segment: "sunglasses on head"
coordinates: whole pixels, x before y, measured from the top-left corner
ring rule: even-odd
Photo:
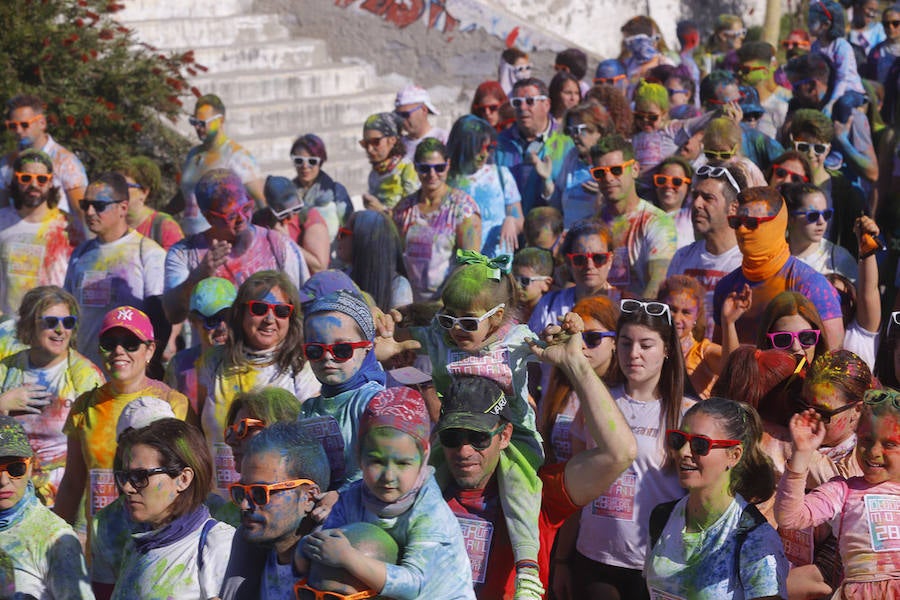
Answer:
[[[99,215],[112,205],[120,203],[121,201],[106,202],[102,201],[88,200],[83,199],[79,201],[79,206],[83,212],[87,212],[89,208],[93,208],[94,212]]]
[[[294,309],[293,305],[286,303],[270,303],[259,300],[251,300],[246,303],[251,315],[261,317],[266,315],[271,312],[277,319],[288,319],[292,314]]]
[[[591,349],[595,348],[602,343],[603,339],[616,337],[616,333],[612,331],[584,331],[582,334],[582,338],[585,345]]]
[[[633,299],[622,299],[620,302],[620,312],[633,313],[642,311],[651,316],[657,317],[666,316],[669,324],[672,325],[671,312],[668,304],[655,301],[644,301]]]
[[[448,166],[447,162],[435,164],[427,163],[419,163],[418,161],[415,165],[417,172],[423,175],[426,175],[433,171],[438,174],[442,174],[446,171]]]
[[[619,165],[601,166],[595,166],[590,169],[590,173],[595,180],[600,181],[608,173],[615,177],[619,177],[622,176],[626,168],[635,163],[635,159],[630,159]]]
[[[798,141],[793,141],[794,147],[797,152],[808,154],[812,150],[815,155],[820,156],[827,153],[829,149],[829,144],[823,143],[813,143]]]
[[[52,330],[57,328],[61,324],[64,329],[69,330],[73,330],[77,322],[77,316],[72,315],[62,317],[54,316],[42,316],[38,318],[43,322],[45,329]]]
[[[863,393],[863,403],[870,406],[876,406],[888,401],[892,402],[894,408],[900,410],[900,392],[892,389],[870,389]]]
[[[777,215],[758,217],[746,215],[732,215],[727,217],[729,226],[733,229],[737,229],[742,226],[749,230],[754,230],[758,228],[760,223],[767,222],[775,219]]]
[[[439,432],[439,438],[442,446],[451,449],[456,449],[469,444],[473,449],[481,451],[486,449],[491,445],[493,437],[505,429],[506,423],[500,423],[495,429],[485,432],[459,428],[451,428],[443,430]]]
[[[583,124],[569,125],[564,128],[564,133],[570,137],[580,137],[590,132],[593,133],[592,129],[589,125],[581,123]]]
[[[483,321],[489,318],[495,314],[501,309],[505,307],[505,303],[501,303],[479,317],[456,317],[442,313],[437,313],[435,316],[440,326],[448,330],[452,330],[457,324],[463,331],[470,332],[475,332]]]
[[[252,202],[247,202],[238,207],[233,211],[227,214],[209,209],[206,210],[210,215],[222,220],[227,223],[232,224],[236,222],[240,218],[246,221],[250,219],[253,213],[254,205]]]
[[[17,129],[28,130],[32,123],[33,123],[39,119],[44,115],[39,114],[35,115],[29,119],[21,121],[7,120],[5,121],[5,125],[8,131],[16,131]]]
[[[124,488],[126,484],[130,484],[136,490],[140,490],[146,488],[149,484],[149,479],[152,475],[159,474],[166,474],[173,478],[181,472],[184,468],[158,467],[148,469],[114,470],[114,477],[116,484],[120,489]]]
[[[777,332],[771,332],[766,334],[773,348],[785,350],[790,348],[793,344],[794,338],[798,341],[801,347],[806,348],[813,347],[818,343],[821,331],[817,329],[809,329],[796,332],[781,331]]]
[[[381,142],[385,139],[391,136],[382,136],[377,138],[363,139],[359,140],[360,146],[366,150],[380,146]]]
[[[620,74],[615,76],[607,77],[595,77],[592,82],[596,85],[613,85],[618,82],[626,79],[626,74]]]
[[[667,187],[679,188],[683,185],[687,185],[691,183],[691,179],[686,177],[664,175],[662,174],[657,174],[653,176],[653,182],[655,186],[660,188]]]
[[[24,477],[27,472],[28,465],[32,462],[32,457],[23,457],[21,458],[17,458],[4,462],[0,462],[0,472],[6,472],[10,478],[17,479]]]
[[[247,437],[253,430],[265,428],[266,424],[262,420],[251,418],[243,418],[238,421],[226,427],[224,437],[227,438],[230,432],[236,439],[241,440]]]
[[[214,115],[206,119],[201,119],[192,116],[188,118],[188,121],[191,126],[195,128],[201,127],[208,128],[209,124],[223,116],[224,115],[218,114]]]
[[[536,276],[532,277],[524,276],[516,276],[515,278],[517,282],[522,288],[526,288],[532,283],[536,281],[540,281],[549,279],[549,276]]]
[[[479,110],[483,111],[487,113],[491,113],[498,112],[502,105],[500,104],[480,104],[475,106],[475,110]]]
[[[727,168],[719,166],[703,165],[696,170],[696,175],[705,178],[714,178],[718,179],[725,178],[730,184],[736,192],[740,193],[741,189]]]
[[[833,209],[826,209],[824,210],[817,210],[795,211],[791,213],[794,216],[805,216],[808,223],[817,223],[821,217],[826,223],[832,217],[834,212]]]
[[[368,590],[347,594],[329,591],[323,591],[312,587],[307,583],[307,579],[303,578],[296,582],[294,586],[295,595],[297,600],[302,600],[302,591],[311,592],[314,596],[314,600],[367,600],[378,596],[380,593],[373,590]]]
[[[304,166],[313,167],[321,165],[322,159],[314,156],[308,156],[292,155],[291,158],[295,166],[300,167]]]
[[[25,172],[17,172],[14,174],[19,185],[24,186],[29,184],[33,181],[35,181],[40,185],[45,185],[51,181],[54,175],[50,174],[37,174]]]
[[[513,108],[518,109],[525,105],[530,107],[534,106],[537,101],[547,100],[548,97],[545,95],[536,95],[538,96],[515,97],[510,99],[510,103]]]
[[[294,489],[303,485],[315,485],[315,482],[309,479],[296,479],[270,484],[254,484],[246,485],[238,483],[229,485],[229,491],[233,503],[240,507],[243,503],[245,499],[254,506],[264,506],[269,502],[271,493],[272,492]]]
[[[588,261],[591,260],[596,268],[602,267],[608,263],[612,254],[611,252],[596,252],[594,253],[570,253],[566,255],[574,267],[583,268],[588,267]]]
[[[789,179],[793,183],[805,183],[809,181],[807,176],[803,174],[791,171],[779,165],[775,165],[773,169],[773,174],[778,177],[783,179],[785,178]]]
[[[828,409],[814,405],[809,404],[804,400],[799,401],[800,407],[798,412],[809,409],[813,409],[820,417],[822,423],[826,425],[830,424],[833,418],[837,415],[855,407],[858,404],[859,400],[847,404],[836,409]]]
[[[404,111],[400,110],[396,110],[394,111],[396,115],[403,119],[409,119],[410,116],[419,110],[425,108],[424,104],[415,107],[409,110]]]
[[[659,120],[661,115],[657,113],[635,111],[633,113],[633,117],[635,120],[646,121],[651,123],[655,123]]]
[[[311,343],[306,343],[302,346],[305,357],[309,360],[315,362],[321,361],[325,359],[326,353],[330,354],[335,362],[346,362],[351,359],[355,350],[361,348],[370,348],[373,342],[362,340],[364,341],[346,342],[341,342],[333,344]]]
[[[118,347],[122,347],[128,353],[136,352],[141,346],[150,343],[141,340],[135,336],[131,336],[108,336],[101,336],[99,340],[99,345],[102,352],[111,353]]]
[[[711,449],[736,447],[742,443],[740,440],[715,440],[703,435],[692,434],[679,430],[670,429],[666,431],[666,446],[670,449],[676,451],[680,450],[688,443],[692,453],[698,456],[704,456],[708,455]]]

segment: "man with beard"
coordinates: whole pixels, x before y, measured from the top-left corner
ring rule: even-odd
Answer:
[[[49,156],[40,150],[28,149],[18,155],[13,164],[13,177],[7,188],[14,205],[0,209],[0,311],[5,315],[16,314],[25,292],[42,284],[62,286],[72,249],[67,236],[65,215],[58,209],[60,190],[53,185],[53,163]]]

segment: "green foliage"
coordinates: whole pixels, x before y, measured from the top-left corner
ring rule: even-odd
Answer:
[[[167,180],[172,181],[190,144],[163,120],[174,121],[182,109],[182,98],[188,94],[201,95],[186,79],[206,68],[194,62],[192,51],[181,54],[163,55],[148,45],[136,41],[130,30],[114,20],[114,13],[125,7],[114,0],[21,0],[14,2],[0,2],[0,86],[3,101],[19,93],[32,93],[42,98],[46,104],[49,133],[79,155],[90,175],[95,175],[128,157],[140,154],[151,157],[159,164]],[[15,141],[7,134],[6,145],[8,150],[14,149]]]

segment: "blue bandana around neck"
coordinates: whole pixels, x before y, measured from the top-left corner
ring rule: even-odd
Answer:
[[[386,376],[382,367],[375,357],[375,352],[374,347],[369,349],[358,371],[347,380],[342,383],[332,385],[323,383],[321,387],[322,394],[326,397],[334,397],[344,392],[358,388],[370,381],[377,382],[383,386],[386,381]]]
[[[639,34],[631,37],[626,43],[627,48],[631,53],[634,60],[640,64],[643,64],[653,59],[659,53],[656,45],[656,41],[655,37],[643,34]]]
[[[39,502],[36,496],[33,483],[29,481],[24,495],[16,504],[8,509],[0,510],[0,532],[18,524],[22,519],[27,509]]]
[[[152,550],[170,545],[186,537],[199,528],[211,517],[206,505],[202,505],[196,510],[181,516],[159,529],[150,532],[133,534],[134,547],[142,554],[146,554]]]

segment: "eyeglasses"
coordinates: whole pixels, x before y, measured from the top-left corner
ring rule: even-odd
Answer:
[[[166,474],[173,477],[182,472],[184,468],[160,467],[146,469],[118,470],[114,471],[114,478],[117,485],[120,489],[124,488],[127,482],[136,490],[140,490],[146,488],[149,484],[149,480],[150,476],[158,474]]]
[[[884,20],[883,19],[882,24],[884,28],[895,28],[900,27],[900,20]]]
[[[691,452],[698,456],[704,456],[708,455],[711,449],[736,447],[742,443],[740,440],[715,440],[703,435],[692,434],[679,430],[670,429],[666,431],[666,444],[669,449],[677,451],[684,447],[685,444],[689,444]]]
[[[672,324],[670,309],[668,305],[664,303],[655,301],[642,301],[634,299],[620,299],[620,311],[628,313],[635,313],[641,310],[651,316],[657,317],[666,316],[669,324]]]
[[[580,268],[584,268],[588,266],[588,261],[591,260],[596,268],[602,267],[608,263],[612,254],[611,252],[597,252],[595,253],[570,253],[565,256],[571,261],[573,266]]]
[[[288,319],[292,314],[294,309],[293,305],[286,303],[270,303],[258,300],[251,300],[246,303],[250,313],[254,316],[261,317],[266,315],[271,312],[277,319]]]
[[[593,133],[596,131],[589,125],[585,124],[581,124],[565,126],[564,133],[570,137],[580,137],[588,133]]]
[[[615,85],[619,81],[625,80],[627,76],[624,74],[621,74],[610,77],[595,77],[592,82],[596,85]]]
[[[516,276],[515,278],[517,282],[522,288],[526,288],[533,282],[537,281],[546,280],[550,278],[549,276],[536,276],[532,277],[524,276]]]
[[[441,174],[445,172],[448,166],[447,162],[435,164],[425,163],[418,163],[418,161],[415,165],[417,172],[423,175],[426,175],[433,171],[438,174]]]
[[[869,389],[863,395],[863,402],[867,405],[872,406],[876,406],[890,400],[896,409],[900,409],[900,392],[892,389]]]
[[[603,166],[596,166],[590,169],[590,173],[595,180],[600,181],[608,173],[615,177],[620,177],[624,172],[626,168],[635,163],[635,159],[630,159],[619,165]]]
[[[38,318],[43,322],[45,329],[49,330],[56,329],[60,323],[65,330],[73,330],[77,322],[77,317],[73,315],[68,316],[61,317],[53,316],[43,316]]]
[[[252,215],[254,206],[253,202],[247,202],[228,214],[222,213],[208,208],[205,212],[230,224],[235,223],[240,218],[246,221],[250,219]]]
[[[683,185],[687,185],[691,183],[691,179],[686,177],[672,176],[660,174],[653,175],[653,182],[656,187],[669,187],[678,188]]]
[[[776,177],[783,178],[789,178],[790,181],[794,183],[804,183],[809,181],[807,176],[803,174],[791,171],[779,165],[774,165],[773,173]]]
[[[798,152],[806,154],[809,153],[811,149],[815,155],[820,156],[827,153],[830,147],[830,144],[824,143],[813,143],[797,141],[793,141],[794,148]]]
[[[224,437],[227,438],[230,431],[236,439],[241,440],[247,437],[253,430],[265,428],[266,425],[264,421],[252,418],[243,418],[236,422],[226,427]]]
[[[773,348],[785,350],[792,346],[795,339],[798,341],[801,347],[806,348],[813,347],[818,343],[821,331],[817,329],[809,329],[796,332],[781,331],[777,332],[771,332],[766,334]]]
[[[723,167],[716,167],[709,165],[703,165],[696,170],[696,175],[705,178],[713,178],[720,179],[724,177],[726,178],[736,192],[740,193],[741,189],[727,168]]]
[[[819,415],[823,424],[828,425],[835,416],[839,414],[855,407],[859,402],[859,400],[849,403],[841,407],[832,410],[809,404],[802,399],[799,403],[801,412],[803,410],[812,409]]]
[[[537,101],[547,100],[549,98],[545,95],[536,95],[538,96],[515,97],[510,99],[510,103],[512,107],[516,109],[520,109],[524,104],[530,107],[534,106]]]
[[[7,120],[5,122],[6,129],[10,131],[15,131],[18,129],[22,129],[23,131],[27,131],[31,125],[33,123],[45,115],[41,114],[37,114],[29,119],[21,121]]]
[[[353,230],[345,227],[340,227],[338,230],[337,238],[340,239],[348,238],[353,236]]]
[[[127,352],[132,353],[137,351],[141,346],[150,343],[141,340],[134,336],[110,336],[108,337],[102,336],[99,340],[100,351],[107,353],[112,353],[117,347],[121,347]]]
[[[646,121],[651,123],[655,123],[659,120],[661,115],[657,113],[644,112],[635,111],[633,114],[633,118],[636,120]]]
[[[197,311],[193,311],[193,314],[202,321],[202,326],[208,331],[212,331],[218,328],[220,324],[226,321],[229,316],[230,310],[226,308],[210,316],[206,316]]]
[[[366,590],[349,594],[343,594],[338,592],[324,591],[312,587],[307,584],[307,579],[304,578],[296,582],[294,586],[294,590],[297,600],[302,600],[301,591],[307,591],[314,594],[314,600],[364,600],[376,597],[380,593],[373,590]]]
[[[733,229],[737,229],[742,226],[749,230],[754,230],[758,228],[760,223],[771,221],[775,219],[778,215],[774,215],[762,217],[757,217],[746,215],[732,215],[727,217],[729,226]]]
[[[201,127],[207,128],[214,121],[223,117],[223,114],[215,114],[206,119],[201,119],[192,116],[188,118],[188,121],[191,126],[195,128]]]
[[[17,171],[15,174],[16,179],[21,186],[29,185],[32,181],[36,181],[40,185],[45,185],[51,181],[54,175],[50,174],[37,174]]]
[[[808,223],[817,223],[821,217],[823,219],[827,222],[832,217],[834,212],[833,209],[820,210],[794,211],[790,214],[794,216],[805,216]]]
[[[740,74],[745,76],[751,73],[751,72],[768,70],[768,66],[758,66],[742,65],[735,68],[736,72]]]
[[[79,201],[79,207],[86,214],[89,208],[93,208],[94,212],[99,215],[112,205],[119,203],[123,201],[104,202],[102,201],[86,200],[83,199]]]
[[[24,457],[22,458],[18,458],[5,462],[0,462],[0,473],[6,472],[11,479],[20,479],[26,475],[28,466],[32,462],[32,457]]]
[[[246,485],[238,483],[229,485],[229,490],[232,501],[239,507],[242,505],[245,499],[250,503],[258,507],[266,505],[269,501],[271,492],[292,489],[305,485],[315,485],[315,482],[309,479],[296,479],[270,484],[252,484]]]
[[[473,106],[475,110],[481,110],[487,113],[492,113],[497,112],[501,109],[501,104],[481,104]]]
[[[602,343],[603,339],[616,337],[616,333],[612,331],[584,331],[582,334],[582,338],[585,345],[591,349],[595,348]]]
[[[505,429],[506,424],[501,422],[496,428],[488,432],[484,432],[467,429],[457,428],[451,428],[443,430],[439,432],[439,438],[442,446],[451,449],[456,449],[468,444],[474,449],[478,451],[482,451],[487,449],[491,445],[493,437]]]
[[[381,142],[385,139],[393,136],[383,136],[375,138],[365,139],[358,140],[361,147],[367,150],[380,146]]]
[[[312,156],[308,156],[292,155],[291,158],[295,166],[300,167],[306,166],[311,167],[319,166],[323,160],[321,158]]]
[[[440,326],[448,330],[452,330],[457,324],[463,331],[470,332],[475,332],[483,321],[489,318],[495,314],[501,309],[505,307],[505,303],[501,303],[491,309],[479,317],[462,317],[458,318],[442,313],[437,313],[435,316]]]
[[[419,110],[425,108],[424,103],[406,111],[396,110],[393,112],[398,116],[403,119],[409,119],[410,116]]]
[[[351,359],[356,349],[372,347],[372,342],[363,340],[354,342],[342,342],[333,344],[311,343],[307,343],[303,344],[303,351],[306,358],[311,361],[317,362],[325,359],[326,353],[330,353],[335,362],[346,362]]]
[[[782,47],[786,49],[791,50],[798,48],[808,49],[810,46],[810,42],[803,40],[782,40],[781,43]],[[900,24],[900,21],[897,22]]]
[[[736,148],[730,150],[720,151],[710,150],[704,149],[704,154],[708,160],[714,160],[723,161],[732,159],[736,153]]]

